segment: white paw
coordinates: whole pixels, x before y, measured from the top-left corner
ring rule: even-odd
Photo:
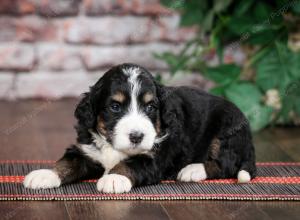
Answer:
[[[39,169],[41,170],[36,170],[29,173],[25,178],[23,184],[26,188],[38,189],[42,189],[58,187],[61,185],[61,181],[59,177],[54,171],[47,169]]]
[[[204,164],[200,163],[196,163],[198,164],[192,164],[188,165],[182,169],[181,170],[178,174],[177,178],[179,181],[188,182],[197,182],[203,180],[204,180],[208,177],[207,176],[205,169]]]
[[[238,178],[237,176],[238,180],[238,183],[246,183],[250,182],[251,178],[250,173],[244,170],[240,170],[238,173]]]
[[[97,190],[106,193],[121,193],[128,192],[131,190],[132,186],[131,181],[125,176],[117,174],[106,174],[99,179],[97,183]]]

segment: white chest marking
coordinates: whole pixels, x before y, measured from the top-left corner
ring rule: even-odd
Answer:
[[[121,161],[127,158],[129,156],[127,155],[114,149],[111,145],[98,135],[97,134],[93,134],[94,138],[94,142],[96,145],[96,147],[92,145],[80,145],[80,147],[86,155],[95,161],[100,162],[105,169],[105,174],[106,174],[116,165]]]

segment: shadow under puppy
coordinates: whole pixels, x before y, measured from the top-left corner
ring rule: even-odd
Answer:
[[[143,67],[133,64],[121,64],[110,69],[84,96],[75,110],[75,116],[78,121],[76,128],[78,136],[76,144],[67,149],[64,155],[55,165],[53,169],[44,169],[32,171],[25,177],[24,186],[28,188],[50,188],[85,179],[100,178],[97,183],[97,189],[102,192],[109,193],[122,193],[130,191],[133,186],[145,185],[158,183],[162,180],[173,179],[188,182],[196,182],[207,179],[224,178],[238,178],[238,182],[248,182],[256,175],[255,156],[249,124],[239,109],[230,102],[197,89],[186,87],[167,87],[156,82],[151,74]]]

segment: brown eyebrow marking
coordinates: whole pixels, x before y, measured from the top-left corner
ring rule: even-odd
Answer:
[[[154,97],[152,93],[146,92],[148,93],[145,93],[144,97],[143,95],[143,100],[146,104],[147,103],[153,100]]]
[[[126,98],[124,94],[122,92],[118,92],[112,96],[112,99],[115,101],[122,103],[124,102]]]

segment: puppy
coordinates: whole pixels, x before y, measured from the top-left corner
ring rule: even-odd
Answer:
[[[156,82],[151,74],[143,67],[133,64],[123,64],[114,67],[104,74],[79,103],[75,111],[77,138],[77,143],[66,150],[64,156],[57,161],[53,169],[44,169],[32,171],[25,177],[24,186],[32,189],[57,187],[80,180],[100,178],[97,183],[97,190],[106,193],[122,193],[130,191],[131,187],[158,183],[162,180],[175,179],[186,182],[196,182],[207,179],[230,178],[237,178],[240,183],[249,182],[256,174],[254,149],[249,125],[245,117],[235,105],[219,97],[214,96],[200,90],[186,87],[167,87]]]

